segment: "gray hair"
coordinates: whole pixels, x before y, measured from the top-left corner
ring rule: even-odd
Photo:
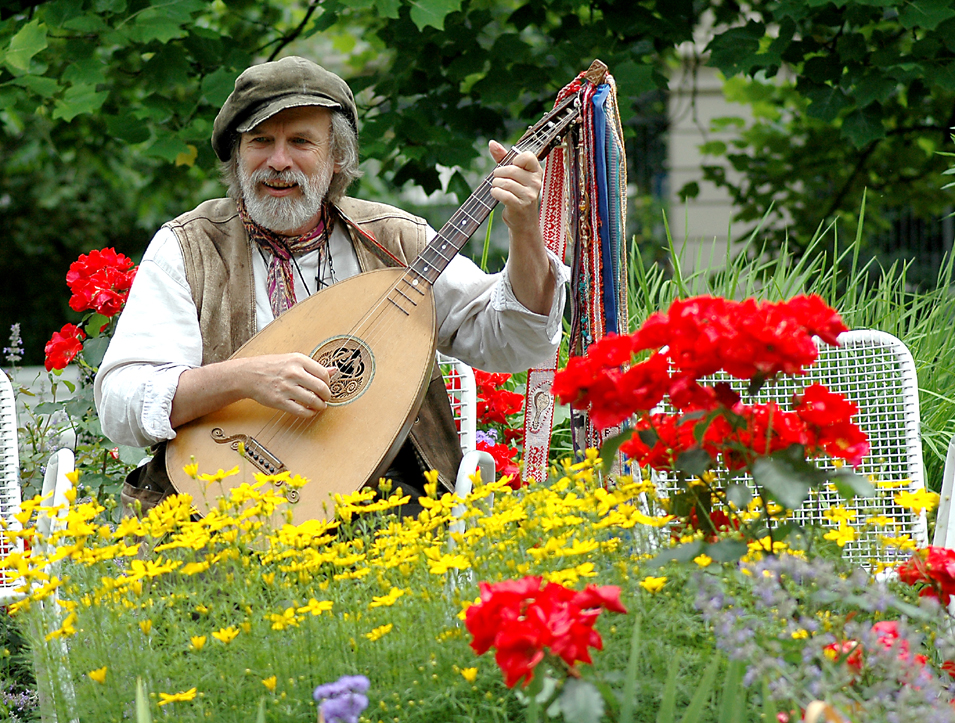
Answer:
[[[340,113],[334,111],[331,116],[331,142],[332,160],[340,167],[333,175],[325,199],[335,203],[342,197],[349,186],[362,175],[359,165],[359,157],[357,133],[347,118]],[[229,160],[221,162],[219,167],[221,180],[228,187],[228,196],[237,201],[242,198],[242,193],[238,170],[240,135],[235,133]]]

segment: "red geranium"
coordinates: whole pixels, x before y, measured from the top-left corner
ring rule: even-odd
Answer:
[[[87,337],[81,328],[67,322],[59,331],[53,333],[51,340],[45,346],[45,367],[47,371],[64,369],[76,356],[82,349],[82,340]]]
[[[477,418],[478,424],[488,424],[495,423],[503,425],[508,425],[507,416],[519,413],[523,406],[524,396],[501,387],[510,379],[511,375],[502,373],[489,373],[475,368],[475,379],[477,390]]]
[[[491,444],[480,438],[476,444],[476,449],[480,451],[486,451],[494,458],[495,470],[499,475],[510,475],[510,479],[508,483],[514,490],[520,488],[520,480],[519,469],[516,463],[516,459],[519,454],[519,450],[502,443]]]
[[[572,670],[577,662],[591,663],[589,648],[602,649],[602,639],[593,627],[602,609],[623,613],[627,611],[619,600],[620,589],[613,586],[587,586],[584,591],[576,592],[556,583],[542,583],[541,577],[526,577],[520,580],[505,581],[497,584],[480,583],[480,602],[467,608],[465,624],[473,638],[470,644],[478,656],[495,647],[495,659],[505,675],[505,685],[512,687],[522,680],[524,688],[532,681],[536,666],[549,654],[561,659]]]
[[[924,549],[916,551],[909,560],[897,567],[900,581],[913,586],[921,585],[919,596],[937,598],[943,605],[948,605],[955,591],[955,550],[934,546],[929,546]]]
[[[72,309],[79,312],[91,310],[108,317],[112,317],[121,311],[126,301],[136,270],[131,259],[111,248],[100,250],[93,250],[87,255],[81,255],[78,260],[72,263],[66,277],[67,284],[73,294],[69,303]]]

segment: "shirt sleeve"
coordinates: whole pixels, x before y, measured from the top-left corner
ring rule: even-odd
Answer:
[[[524,307],[515,296],[509,277],[507,265],[499,274],[485,274],[468,258],[458,255],[448,265],[445,271],[434,284],[438,329],[438,347],[441,352],[457,358],[472,366],[491,372],[516,372],[551,363],[555,357],[561,336],[566,283],[569,278],[569,269],[549,250],[550,271],[556,282],[550,312],[546,315],[537,314]]]
[[[150,244],[138,269],[127,302],[94,383],[94,396],[103,431],[114,443],[142,447],[175,437],[169,419],[179,377],[185,370],[200,366],[202,358],[201,337],[197,312],[185,275],[182,253],[174,233],[167,228],[161,228]]]

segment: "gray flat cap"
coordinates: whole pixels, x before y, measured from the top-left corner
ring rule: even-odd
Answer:
[[[235,87],[214,121],[212,140],[213,149],[220,160],[225,161],[229,159],[236,134],[246,132],[279,112],[293,107],[310,106],[326,107],[343,113],[357,132],[357,110],[352,92],[343,79],[313,62],[297,56],[290,56],[280,60],[258,64],[247,69],[236,79]]]

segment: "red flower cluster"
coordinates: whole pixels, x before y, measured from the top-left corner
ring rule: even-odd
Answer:
[[[857,466],[868,453],[869,445],[866,434],[849,418],[858,412],[857,406],[819,384],[812,384],[796,402],[791,412],[772,402],[747,406],[739,402],[732,405],[721,404],[714,396],[712,403],[705,405],[701,401],[685,408],[686,414],[658,414],[641,416],[635,424],[635,434],[619,448],[640,465],[662,470],[672,469],[677,456],[684,450],[701,447],[715,460],[719,455],[729,470],[745,469],[756,456],[771,455],[799,443],[811,458],[823,452]],[[700,436],[701,413],[713,412],[721,407],[728,413],[710,418]],[[644,439],[656,439],[649,445]]]
[[[475,368],[474,372],[477,391],[477,418],[478,424],[490,424],[495,423],[508,426],[507,416],[519,413],[523,408],[524,395],[501,388],[510,379],[511,375],[502,373],[489,373]]]
[[[488,452],[494,458],[495,470],[499,475],[510,475],[509,486],[513,489],[519,489],[521,485],[520,474],[516,459],[520,453],[518,449],[502,443],[491,443],[479,438],[476,444],[476,450]]]
[[[879,621],[872,626],[871,631],[876,637],[877,644],[888,650],[898,650],[898,660],[907,663],[914,663],[921,668],[927,664],[929,658],[922,654],[912,655],[909,641],[900,635],[897,621]],[[863,648],[856,639],[826,645],[823,651],[827,658],[836,661],[843,660],[847,666],[856,672],[861,672],[864,664],[863,653]]]
[[[87,255],[80,255],[77,261],[72,263],[66,277],[67,284],[72,293],[69,304],[73,310],[79,312],[92,310],[107,317],[112,317],[119,313],[125,304],[136,270],[131,259],[111,248],[100,250],[93,250]]]
[[[555,583],[548,582],[541,587],[542,577],[526,577],[520,580],[508,581],[495,584],[480,583],[481,602],[466,609],[465,625],[473,637],[470,645],[479,656],[494,647],[496,661],[504,673],[506,686],[513,687],[523,678],[523,688],[533,680],[535,667],[549,654],[561,659],[571,670],[577,661],[591,663],[589,648],[602,649],[602,638],[593,628],[602,609],[625,614],[626,610],[620,601],[620,589],[614,586],[597,587],[589,584],[583,591],[577,592]]]
[[[67,322],[58,332],[54,332],[51,339],[45,346],[45,367],[47,371],[64,369],[76,356],[82,349],[82,340],[87,337],[81,328]]]
[[[790,412],[773,403],[746,406],[726,382],[703,386],[698,380],[722,370],[737,378],[763,381],[779,374],[801,374],[818,356],[814,335],[833,345],[845,327],[837,313],[816,296],[798,296],[787,302],[732,301],[706,296],[674,302],[667,313],[655,313],[631,336],[608,336],[591,345],[585,357],[573,357],[555,378],[553,392],[562,402],[589,409],[591,422],[598,428],[607,428],[638,415],[633,436],[620,450],[643,466],[670,470],[678,453],[701,446],[714,460],[720,455],[731,470],[745,468],[755,456],[768,455],[799,443],[813,456],[823,452],[857,465],[869,451],[867,437],[851,419],[858,407],[818,383],[808,387]],[[679,414],[650,414],[665,397],[679,410]],[[636,353],[657,349],[647,360],[628,366]]]
[[[667,312],[654,313],[635,333],[625,337],[609,335],[589,346],[586,357],[574,357],[555,379],[553,390],[562,402],[589,408],[594,425],[603,428],[619,423],[635,412],[651,410],[665,395],[693,398],[712,397],[714,392],[703,391],[694,381],[722,370],[739,379],[767,379],[779,374],[799,374],[818,357],[818,351],[812,338],[815,334],[830,344],[837,344],[837,336],[847,329],[838,314],[815,295],[795,297],[787,302],[772,303],[749,300],[738,302],[707,296],[675,301]],[[622,373],[621,369],[637,353],[665,347],[664,351]],[[622,396],[627,403],[615,401]]]
[[[912,586],[922,585],[919,596],[936,598],[944,605],[948,605],[955,591],[955,550],[933,546],[916,551],[910,559],[898,566],[897,570],[900,580]]]

